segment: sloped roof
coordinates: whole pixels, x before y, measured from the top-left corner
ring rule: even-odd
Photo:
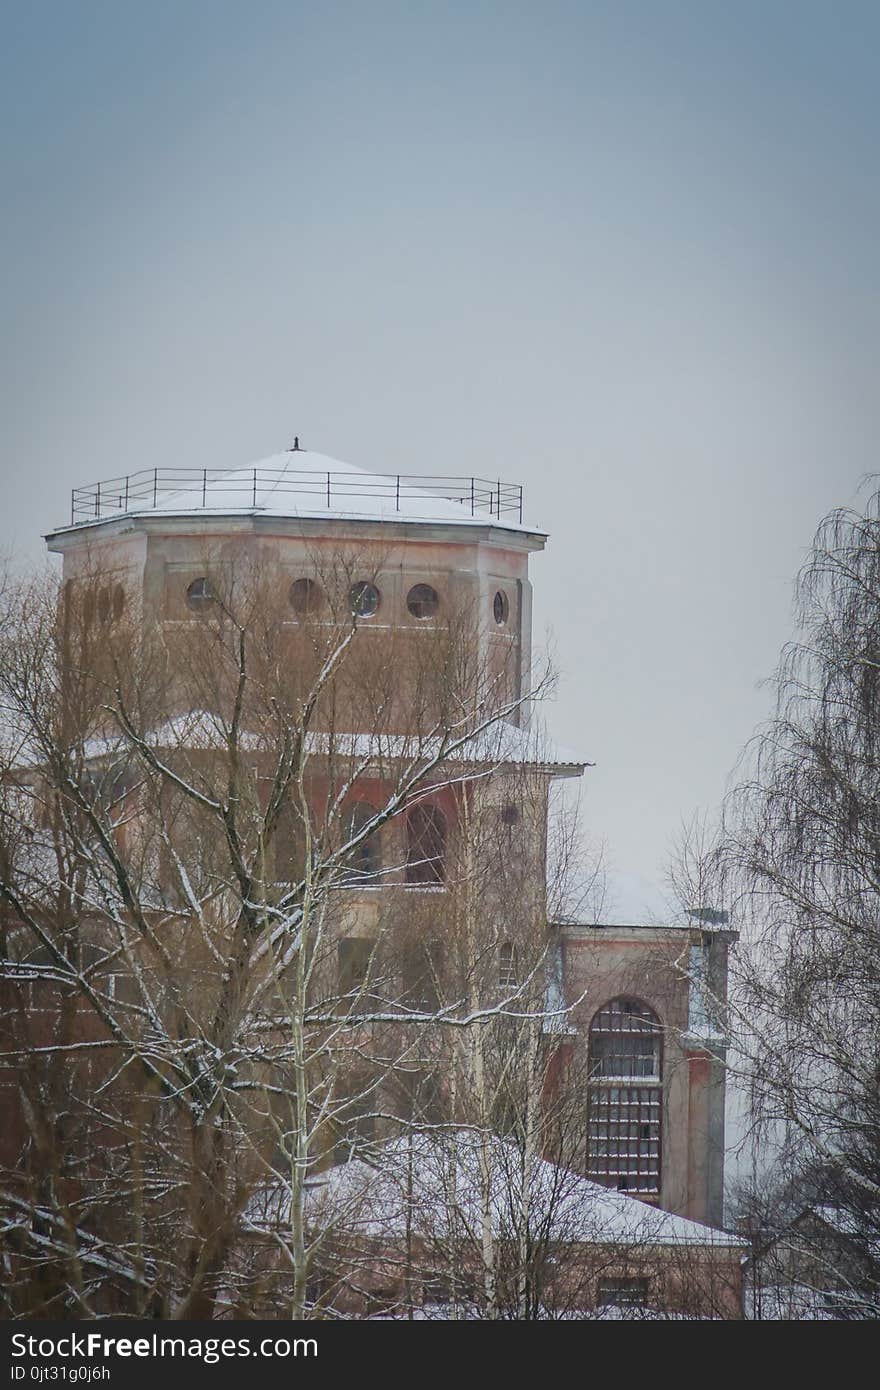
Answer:
[[[575,772],[589,765],[583,758],[554,744],[543,735],[537,737],[531,732],[499,719],[470,738],[463,731],[451,742],[462,741],[442,757],[441,761],[479,766],[531,766]],[[440,744],[437,738],[391,733],[338,731],[333,735],[332,746],[335,756],[370,760],[374,763],[427,761],[438,755]],[[212,751],[226,748],[226,733],[216,716],[205,710],[194,710],[171,718],[146,734],[144,743],[156,750]],[[87,759],[102,759],[125,753],[133,745],[124,734],[111,738],[96,738],[89,741],[84,750]],[[271,747],[268,735],[245,730],[239,734],[239,745],[245,751],[258,752]],[[306,734],[306,751],[313,756],[320,756],[330,749],[330,737],[325,733],[313,731]]]
[[[480,1232],[482,1217],[480,1153],[481,1137],[478,1131],[462,1130],[442,1136],[424,1134],[406,1135],[379,1145],[374,1163],[361,1158],[333,1167],[314,1179],[308,1196],[310,1217],[371,1239],[397,1239],[405,1236],[408,1224],[415,1234],[436,1239],[452,1228]],[[542,1159],[533,1159],[524,1177],[521,1153],[514,1144],[491,1135],[488,1140],[491,1220],[494,1233],[502,1239],[513,1234],[520,1197],[527,1194],[530,1208],[549,1240],[565,1243],[677,1246],[745,1247],[746,1242],[736,1236],[652,1207],[634,1197],[599,1186],[572,1171]],[[284,1184],[256,1193],[245,1215],[255,1227],[266,1228],[287,1222],[290,1193]]]
[[[404,522],[439,521],[471,526],[491,524],[515,531],[529,532],[535,529],[504,517],[489,517],[484,509],[473,513],[465,498],[459,503],[433,493],[426,484],[422,489],[408,477],[402,486],[399,497],[393,484],[397,474],[375,472],[317,452],[299,449],[276,454],[214,479],[207,509],[227,513],[260,511],[269,515],[328,518],[334,516]],[[163,511],[192,508],[191,494],[170,491],[161,495],[156,505]],[[330,498],[327,493],[328,473],[330,477]],[[254,476],[257,484],[254,498]]]
[[[370,470],[314,451],[297,448],[256,460],[236,469],[179,463],[74,489],[74,525],[92,525],[126,516],[176,515],[199,516],[263,515],[282,518],[341,519],[409,523],[429,522],[470,527],[491,527],[543,538],[544,531],[520,521],[521,491],[518,485],[453,475],[436,477]]]

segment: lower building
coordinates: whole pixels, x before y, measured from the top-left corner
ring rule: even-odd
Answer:
[[[356,1159],[320,1174],[311,1184],[307,1217],[316,1232],[334,1231],[332,1241],[320,1243],[311,1274],[312,1305],[327,1317],[560,1319],[610,1317],[740,1318],[742,1314],[742,1263],[747,1244],[737,1237],[653,1208],[622,1192],[612,1192],[515,1144],[470,1130],[404,1136],[379,1146],[370,1160]],[[278,1235],[289,1227],[289,1196],[285,1187],[270,1187],[256,1194],[247,1211],[254,1244],[268,1267],[278,1263]]]
[[[728,949],[735,935],[725,928],[565,924],[558,927],[561,976],[572,1029],[568,1050],[588,1080],[584,1170],[595,1182],[624,1191],[694,1220],[722,1226],[725,1140],[725,1082],[726,1038],[724,1026]]]

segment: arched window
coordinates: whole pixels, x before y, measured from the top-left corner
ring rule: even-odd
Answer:
[[[381,867],[378,835],[374,832],[362,841],[353,849],[349,858],[347,878],[351,882],[361,882],[376,878]],[[345,821],[345,831],[347,840],[358,834],[376,815],[376,809],[368,803],[360,801],[353,804],[347,814]]]
[[[407,820],[407,851],[406,882],[413,884],[441,884],[445,877],[446,843],[446,819],[438,806],[430,805],[416,805],[409,813]]]
[[[613,999],[595,1014],[589,1031],[589,1075],[587,1165],[588,1176],[603,1185],[638,1194],[659,1193],[661,1170],[662,1083],[662,1033],[658,1017],[643,1003],[626,997]]]

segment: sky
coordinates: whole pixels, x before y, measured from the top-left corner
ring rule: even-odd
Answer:
[[[874,462],[880,412],[880,183],[878,177],[880,7],[875,4],[698,0],[335,4],[33,0],[4,4],[0,89],[2,361],[0,368],[3,489],[0,546],[25,563],[42,556],[42,534],[68,517],[70,487],[153,465],[241,466],[293,442],[377,471],[498,476],[524,485],[526,517],[551,534],[546,553],[532,558],[537,642],[550,635],[562,682],[547,719],[557,740],[596,764],[584,781],[586,829],[606,846],[611,873],[610,919],[634,920],[662,909],[665,865],[682,821],[718,804],[742,746],[773,704],[765,683],[792,628],[792,584],[821,515],[855,499]]]

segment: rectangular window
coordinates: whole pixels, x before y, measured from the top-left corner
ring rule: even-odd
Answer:
[[[508,990],[515,988],[519,983],[519,977],[516,946],[511,942],[503,942],[499,949],[499,989]]]
[[[401,1070],[396,1076],[394,1082],[395,1098],[399,1113],[409,1123],[415,1125],[436,1125],[443,1121],[442,1092],[438,1074],[429,1068],[420,1069],[414,1068],[410,1070]]]
[[[376,1110],[378,1106],[376,1086],[367,1075],[356,1073],[343,1075],[339,1083],[335,1120],[338,1136],[334,1156],[335,1162],[346,1162],[359,1153],[369,1149],[376,1136]]]
[[[606,1186],[639,1194],[658,1193],[660,1188],[661,1106],[661,1086],[609,1086],[594,1084],[590,1088],[588,1116],[588,1177]]]
[[[441,942],[421,943],[410,943],[402,954],[401,965],[403,992],[402,1001],[407,1008],[424,1012],[435,1012],[440,1006],[443,965],[443,948]]]
[[[602,1307],[643,1308],[647,1307],[649,1281],[645,1278],[621,1278],[617,1279],[600,1280],[598,1287],[598,1304]]]
[[[356,993],[363,988],[368,973],[373,943],[369,938],[348,937],[340,939],[337,946],[338,964],[338,986],[340,994],[345,995]]]
[[[298,809],[288,804],[283,810],[280,816],[274,839],[274,865],[276,881],[282,883],[296,883],[303,877],[305,866],[305,845],[302,821]]]
[[[614,1032],[601,1033],[594,1029],[591,1034],[590,1048],[591,1056],[591,1074],[594,1078],[603,1077],[660,1079],[660,1040],[658,1035]]]

